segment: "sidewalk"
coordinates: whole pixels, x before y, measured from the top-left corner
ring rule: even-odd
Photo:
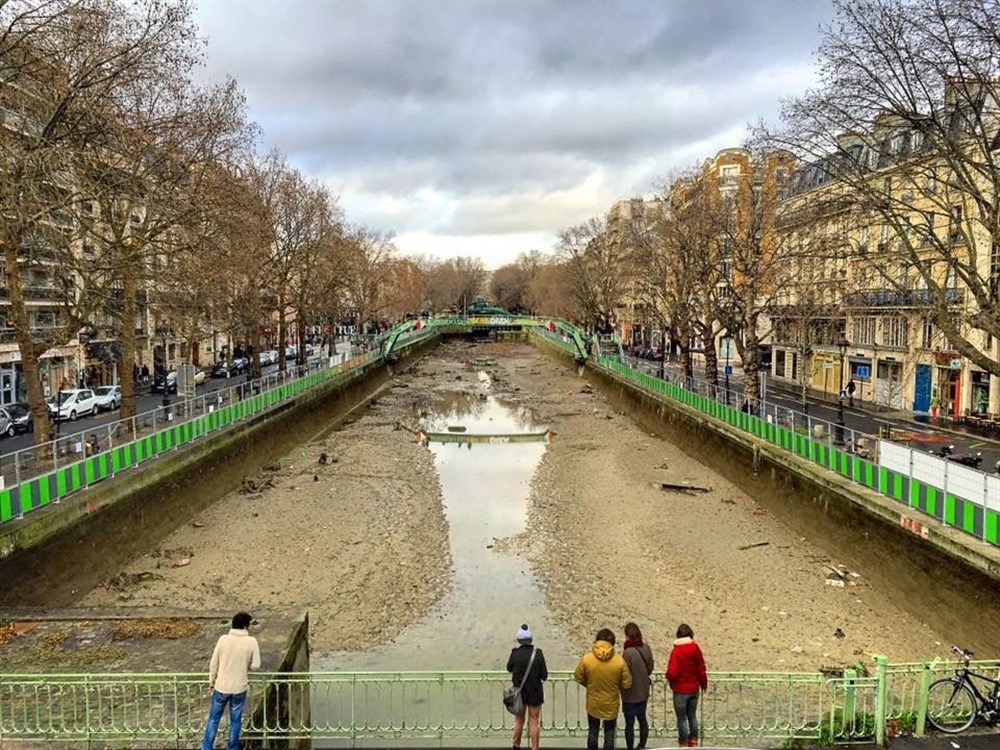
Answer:
[[[994,431],[963,423],[944,422],[922,413],[904,410],[891,410],[883,405],[865,401],[856,400],[852,407],[845,399],[844,412],[868,416],[878,421],[904,422],[926,429],[938,432],[948,433],[961,437],[987,441],[1000,445],[1000,434]],[[801,398],[801,388],[793,383],[768,379],[768,389],[779,392],[787,398]],[[823,403],[836,406],[839,400],[833,395],[812,389],[807,389],[807,399],[812,403]]]

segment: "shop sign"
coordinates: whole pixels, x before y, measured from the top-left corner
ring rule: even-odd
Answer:
[[[961,358],[954,358],[950,360],[950,369],[957,370],[961,369]]]

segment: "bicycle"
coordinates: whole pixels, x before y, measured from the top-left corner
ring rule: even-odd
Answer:
[[[970,670],[970,658],[974,653],[954,645],[951,650],[961,656],[964,665],[956,671],[954,676],[934,681],[928,689],[927,719],[932,726],[945,733],[958,733],[967,729],[981,716],[986,723],[995,724],[1000,720],[1000,680]],[[975,680],[990,686],[989,694],[983,695]]]

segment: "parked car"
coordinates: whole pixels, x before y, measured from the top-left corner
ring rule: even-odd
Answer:
[[[261,351],[260,360],[262,366],[278,364],[279,354],[277,350],[269,350],[262,352]]]
[[[306,346],[306,352],[307,358],[312,358],[316,356],[318,352],[316,347],[310,344]]]
[[[224,360],[218,362],[213,369],[212,373],[212,377],[217,378],[228,378],[230,375],[230,363]]]
[[[231,374],[235,375],[244,373],[248,368],[250,364],[249,358],[237,357],[230,364]]]
[[[165,374],[161,372],[155,375],[151,389],[154,392],[177,393],[177,375],[176,371],[170,371]]]
[[[29,432],[33,432],[33,420],[29,406],[21,403],[13,403],[0,408],[0,434],[12,437],[17,434]]]
[[[285,351],[285,355],[286,361],[293,361],[297,359],[298,355],[298,348],[295,346],[288,346]]]
[[[113,385],[115,386],[102,386],[95,389],[96,407],[98,411],[111,410],[119,408],[121,404],[121,386]]]
[[[50,414],[55,420],[68,419],[72,421],[83,415],[91,415],[97,412],[97,401],[94,392],[89,389],[75,389],[71,390],[64,390],[49,398],[47,403]]]
[[[195,373],[194,379],[195,385],[199,385],[205,382],[206,377],[206,373],[204,369],[198,369]]]

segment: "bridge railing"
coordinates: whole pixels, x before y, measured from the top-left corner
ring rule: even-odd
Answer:
[[[449,672],[350,672],[266,673],[253,675],[245,715],[245,736],[263,740],[328,739],[352,746],[385,740],[404,740],[412,744],[509,737],[511,719],[500,702],[501,689],[510,684],[509,674],[497,671],[457,671]],[[952,661],[891,665],[882,657],[877,657],[873,666],[830,676],[819,673],[713,671],[699,705],[704,741],[725,740],[883,741],[888,726],[922,735],[925,728],[928,685],[956,668]],[[190,747],[201,733],[209,706],[204,673],[190,674],[0,674],[0,741],[14,741],[77,744],[84,742],[110,747]],[[567,671],[552,671],[546,684],[541,729],[547,738],[576,738],[586,734],[585,692]],[[653,678],[648,714],[652,738],[672,738],[676,730],[670,690],[660,675]],[[978,671],[997,672],[997,661],[977,662]]]

